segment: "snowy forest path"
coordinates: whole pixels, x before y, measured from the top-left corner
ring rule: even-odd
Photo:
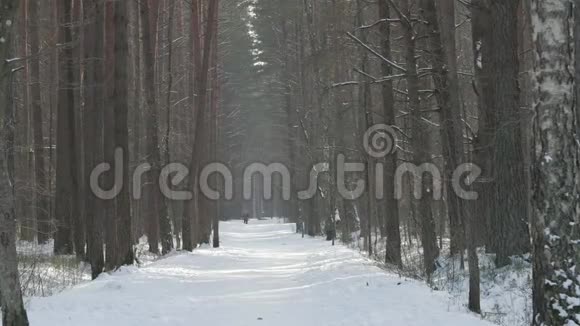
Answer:
[[[222,222],[221,229],[222,248],[202,248],[192,253],[177,254],[153,263],[143,268],[129,267],[110,275],[106,273],[94,281],[83,284],[53,297],[32,299],[29,306],[31,325],[88,326],[209,325],[227,326],[260,325],[291,326],[304,325],[338,325],[409,326],[422,325],[469,326],[491,325],[465,312],[448,312],[448,295],[442,292],[434,292],[420,282],[403,279],[383,271],[357,252],[340,245],[334,246],[320,239],[302,238],[294,232],[294,225],[281,223],[276,220],[259,221],[253,220],[247,226],[240,221]]]

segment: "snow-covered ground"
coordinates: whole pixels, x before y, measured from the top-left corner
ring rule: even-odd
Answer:
[[[512,264],[501,268],[495,268],[495,255],[486,253],[484,248],[479,248],[478,252],[480,271],[480,299],[482,318],[495,324],[503,326],[527,326],[532,324],[532,268],[530,255],[511,257]],[[464,256],[464,268],[461,268],[460,260],[458,256],[451,257],[449,253],[449,239],[445,238],[442,243],[441,253],[437,263],[438,267],[431,280],[431,288],[450,293],[452,298],[449,302],[449,310],[456,311],[467,309],[469,289],[469,276],[467,255]],[[403,270],[396,272],[418,279],[424,279],[423,272],[424,267],[421,244],[415,241],[411,246],[408,240],[403,239],[402,248]],[[373,259],[379,262],[384,260],[386,241],[373,233],[373,241],[374,246]],[[353,233],[351,247],[361,251],[365,244],[365,239],[360,237],[360,231]],[[393,269],[396,267],[388,266],[387,268]]]
[[[483,249],[479,253],[481,283],[481,302],[482,314],[485,319],[504,326],[526,326],[532,324],[532,270],[529,255],[525,257],[513,257],[511,265],[497,269],[494,263],[495,255],[487,255]],[[439,259],[440,267],[434,276],[433,285],[442,290],[450,292],[453,298],[450,303],[457,309],[465,306],[468,300],[469,286],[469,273],[467,269],[467,262],[465,262],[465,270],[460,270],[460,259],[448,257]]]
[[[402,279],[395,275],[387,274],[357,252],[342,246],[333,246],[320,239],[303,239],[293,231],[295,225],[253,220],[248,226],[239,221],[221,223],[222,249],[203,248],[191,253],[174,255],[140,268],[126,268],[111,275],[104,275],[95,281],[82,284],[51,297],[31,299],[28,306],[31,325],[84,325],[128,326],[133,325],[201,325],[208,324],[220,326],[255,325],[350,325],[402,326],[425,325],[466,326],[491,325],[466,312],[449,312],[450,295],[445,292],[434,292],[421,282]]]
[[[90,266],[78,261],[75,256],[57,256],[53,255],[53,240],[44,245],[39,245],[31,242],[19,241],[17,244],[20,278],[23,292],[26,302],[32,297],[39,297],[52,296],[80,283],[90,280]]]

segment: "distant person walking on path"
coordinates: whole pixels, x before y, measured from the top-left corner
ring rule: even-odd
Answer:
[[[245,212],[243,212],[242,215],[243,220],[244,224],[248,224],[249,222],[249,213]]]

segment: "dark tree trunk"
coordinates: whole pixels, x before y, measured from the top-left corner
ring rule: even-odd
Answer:
[[[157,13],[159,9],[159,2],[156,0],[151,1],[145,1],[141,3],[141,15],[143,34],[143,46],[145,70],[145,91],[147,107],[146,116],[146,150],[148,161],[151,165],[151,171],[146,174],[144,190],[146,205],[146,210],[147,217],[145,217],[148,228],[149,250],[153,253],[159,253],[159,237],[161,235],[162,255],[170,252],[173,246],[170,224],[165,202],[160,190],[158,181],[161,169],[161,162],[158,133],[159,129],[158,121],[159,117],[156,98],[155,77],[155,57],[154,57],[156,45],[153,37],[156,33],[157,29]],[[160,228],[164,233],[160,234]]]
[[[212,154],[211,157],[212,162],[218,162],[218,150],[219,112],[220,102],[219,86],[220,82],[219,77],[219,68],[218,37],[217,37],[219,25],[219,11],[216,9],[212,27],[216,35],[211,45],[212,49],[212,59],[213,65],[211,98],[212,108],[210,123],[211,140],[209,143],[212,147],[210,150]],[[213,233],[212,244],[214,248],[219,248],[220,244],[219,235],[219,201],[214,201],[212,204],[212,229]],[[219,181],[216,175],[214,175],[214,184],[217,190],[217,185]],[[216,2],[216,7],[219,8],[219,0],[212,0]]]
[[[20,239],[31,242],[35,240],[36,231],[34,215],[32,211],[33,188],[32,179],[33,174],[30,173],[32,167],[31,158],[29,151],[22,153],[15,152],[16,157],[15,166],[15,180],[22,179],[20,185],[16,185],[15,193],[16,201],[16,214],[21,221],[20,230]],[[29,60],[22,61],[23,71],[15,76],[22,85],[22,110],[16,110],[16,121],[18,121],[22,128],[21,132],[15,134],[16,138],[14,142],[30,148],[29,130],[30,126],[29,118],[30,114],[28,77],[29,75]],[[19,56],[27,58],[29,56],[28,47],[28,20],[27,1],[23,0],[20,5],[18,41]]]
[[[493,154],[494,178],[493,199],[495,210],[491,214],[491,234],[496,252],[496,266],[501,267],[510,263],[509,257],[515,255],[528,252],[530,247],[527,210],[528,191],[525,181],[522,128],[519,99],[520,92],[518,84],[519,70],[519,55],[517,51],[518,29],[517,19],[518,13],[518,1],[491,1],[490,6],[490,17],[491,17],[489,58],[483,57],[483,68],[486,73],[487,85],[484,89],[484,96],[490,101],[485,109],[494,111],[497,125],[493,142]]]
[[[189,102],[190,108],[193,112],[193,124],[195,124],[198,113],[196,94],[199,94],[199,82],[202,56],[200,28],[200,0],[193,0],[191,8],[191,32],[189,45],[191,53],[191,65],[188,76],[189,80]],[[197,214],[194,201],[184,202],[183,226],[182,224],[183,250],[192,251],[197,243],[196,231],[192,226],[196,226]],[[195,133],[195,127],[192,127],[189,136],[189,140],[194,148]],[[196,185],[195,176],[189,180],[189,189],[192,185]],[[191,161],[190,169],[190,173],[196,171]],[[194,200],[196,198],[194,194]]]
[[[58,98],[57,127],[57,153],[55,211],[55,215],[57,222],[57,231],[55,235],[54,253],[59,254],[73,254],[73,247],[71,229],[73,219],[78,218],[73,214],[78,213],[77,187],[78,183],[76,156],[74,152],[75,144],[75,133],[74,82],[74,75],[73,66],[74,62],[71,24],[72,26],[72,8],[71,1],[61,0],[59,4],[59,43],[64,45],[59,55],[59,75]]]
[[[409,104],[409,108],[413,125],[412,130],[412,142],[414,154],[413,161],[415,165],[419,166],[425,163],[431,162],[431,156],[429,152],[428,139],[428,134],[429,128],[428,123],[423,120],[423,113],[421,112],[419,88],[420,85],[417,68],[416,49],[416,35],[412,24],[404,19],[401,20],[404,21],[403,32],[403,40],[405,48],[406,74]],[[421,191],[422,195],[420,199],[415,199],[415,207],[421,223],[421,236],[423,248],[423,258],[425,273],[429,280],[436,268],[435,262],[439,255],[439,251],[435,232],[436,228],[432,213],[431,206],[433,190],[432,187],[433,183],[432,176],[427,173],[423,179]],[[402,14],[407,17],[411,17],[411,5],[410,0],[401,0],[401,7]]]
[[[146,126],[145,129],[146,138],[145,151],[148,163],[150,163],[152,153],[158,150],[157,145],[153,143],[153,138],[157,139],[157,127],[156,106],[154,78],[155,71],[154,60],[154,41],[151,36],[152,30],[151,26],[152,22],[150,8],[152,1],[147,0],[140,3],[140,9],[143,47],[144,69],[144,91],[146,104],[145,113]],[[159,220],[157,214],[157,199],[154,194],[156,182],[154,176],[147,175],[145,178],[144,195],[144,217],[149,246],[149,251],[156,254],[159,253]],[[150,170],[148,174],[153,173]],[[152,2],[157,4],[157,1]]]
[[[51,234],[51,222],[49,219],[48,191],[47,186],[47,178],[45,166],[45,149],[43,133],[43,118],[40,82],[40,60],[41,56],[39,42],[40,33],[39,26],[40,22],[39,17],[39,2],[34,0],[29,2],[30,49],[32,57],[30,64],[30,85],[33,126],[33,132],[35,179],[35,201],[34,205],[38,231],[38,242],[45,245]]]
[[[384,176],[385,192],[386,223],[385,224],[387,240],[386,251],[386,263],[396,265],[402,268],[401,251],[401,242],[399,212],[399,204],[395,197],[395,190],[394,192],[395,181],[394,177],[398,162],[397,163],[398,156],[395,152],[385,158]],[[383,110],[385,124],[392,126],[396,125],[395,116],[395,101],[393,93],[393,81],[388,81],[382,84]],[[391,30],[389,21],[381,23],[381,54],[386,58],[392,58],[391,47]],[[390,5],[388,0],[378,0],[379,12],[379,19],[390,19]],[[383,76],[392,76],[393,70],[388,63],[382,61],[382,72]]]
[[[142,89],[143,85],[142,72],[142,39],[141,35],[142,31],[141,25],[140,2],[132,2],[131,12],[134,12],[133,40],[134,44],[134,80],[135,84],[134,101],[134,124],[133,128],[134,144],[133,155],[135,159],[134,165],[142,164],[142,140],[143,134]],[[133,198],[132,214],[133,218],[133,240],[136,244],[145,232],[143,227],[146,223],[142,216],[143,201],[139,199]]]
[[[427,20],[432,28],[428,31],[432,34],[430,40],[430,45],[433,57],[431,61],[435,70],[434,77],[435,86],[438,90],[437,98],[441,111],[442,129],[441,133],[442,141],[442,150],[445,163],[445,187],[447,194],[447,211],[449,216],[450,236],[450,250],[452,255],[460,254],[461,258],[466,247],[465,230],[465,205],[453,190],[453,174],[456,168],[464,161],[463,128],[462,112],[457,75],[457,64],[455,44],[455,29],[449,26],[455,26],[454,6],[448,4],[446,0],[442,0],[438,2],[441,11],[440,15],[441,21],[439,23],[434,1],[428,0],[423,2],[427,4],[425,9]]]
[[[432,36],[431,49],[434,56],[433,61],[435,85],[438,90],[438,100],[441,111],[444,145],[443,150],[446,168],[446,180],[448,207],[451,216],[452,247],[455,240],[457,250],[463,251],[465,246],[468,251],[468,259],[470,278],[469,298],[468,307],[472,311],[480,314],[480,286],[479,263],[477,253],[475,234],[476,227],[467,203],[455,190],[453,185],[455,169],[467,161],[464,146],[463,112],[461,105],[456,48],[455,21],[455,5],[454,0],[441,0],[437,2],[430,0],[426,0],[424,8],[428,22],[430,22]]]
[[[104,161],[111,165],[113,169],[104,174],[104,189],[113,189],[115,176],[113,172],[115,164],[115,108],[116,104],[114,96],[115,88],[115,84],[114,76],[116,68],[116,56],[115,52],[116,28],[114,20],[114,3],[110,1],[105,1],[105,7],[104,24],[105,28],[104,41],[104,76],[105,80],[104,87],[105,101],[103,121],[103,133],[104,141],[103,145]],[[105,259],[105,267],[106,271],[111,271],[115,269],[117,265],[117,252],[118,244],[117,231],[118,225],[116,209],[116,200],[103,200],[104,211]],[[129,152],[123,152],[124,158]]]
[[[73,194],[71,205],[72,215],[72,226],[73,239],[76,257],[82,260],[86,260],[86,231],[85,215],[82,208],[84,207],[84,196],[82,196],[85,185],[83,181],[84,165],[84,160],[82,148],[83,140],[83,132],[81,108],[81,93],[82,83],[81,76],[82,66],[81,62],[82,58],[82,46],[75,46],[72,51],[74,59],[70,62],[76,66],[72,70],[73,80],[69,83],[74,86],[75,101],[71,103],[76,103],[76,107],[73,113],[74,126],[73,135],[74,150],[71,159],[72,174],[71,183]],[[75,22],[83,22],[83,13],[81,9],[81,0],[73,0],[73,5],[72,20]],[[71,27],[72,39],[78,40],[79,44],[82,44],[82,24],[73,23]],[[58,7],[56,16],[58,20]]]
[[[0,24],[0,30],[3,40],[0,44],[0,102],[5,108],[2,114],[1,126],[0,153],[0,260],[0,300],[2,315],[2,326],[25,326],[29,324],[23,302],[19,278],[16,245],[16,232],[14,203],[13,172],[14,131],[14,116],[13,107],[11,102],[12,96],[11,86],[12,82],[12,67],[5,61],[11,58],[10,48],[12,31],[10,30],[12,25]],[[18,6],[18,1],[2,0],[0,4],[1,9],[0,16],[0,21],[4,22],[8,21],[13,22]]]
[[[218,5],[217,1],[211,1],[208,6],[208,10],[206,26],[203,45],[203,51],[201,51],[202,44],[199,48],[202,53],[201,60],[197,63],[201,64],[200,69],[195,82],[198,86],[196,87],[197,93],[194,117],[192,156],[190,162],[190,177],[189,182],[190,188],[197,189],[197,177],[196,177],[201,159],[198,155],[203,152],[203,141],[204,131],[203,124],[206,120],[207,98],[210,62],[213,38],[217,32],[214,29],[215,25],[214,21],[217,17]],[[208,229],[212,227],[210,223],[204,223],[208,218],[202,220],[197,217],[200,221],[199,226],[199,232],[196,233],[201,236],[197,239],[201,243],[209,243],[209,234]],[[186,213],[189,215],[196,209],[193,205],[198,205],[198,207],[203,207],[203,202],[197,190],[194,190],[194,203],[186,203]],[[184,219],[191,219],[192,217],[187,215]]]
[[[474,65],[475,77],[473,83],[473,87],[477,97],[478,113],[478,132],[473,143],[474,163],[482,169],[482,174],[475,184],[475,188],[480,197],[473,206],[479,217],[480,242],[485,243],[487,252],[495,252],[491,232],[491,215],[495,210],[495,204],[492,199],[494,178],[493,159],[493,145],[495,130],[495,112],[487,108],[489,101],[485,96],[485,91],[489,86],[488,80],[493,80],[487,71],[483,69],[490,57],[491,43],[489,30],[490,21],[488,0],[474,0],[471,7],[472,25],[472,40],[474,56]]]
[[[298,125],[295,109],[293,105],[292,70],[292,64],[290,54],[292,50],[291,40],[288,31],[288,20],[284,20],[280,22],[280,26],[282,33],[282,41],[284,45],[283,58],[284,69],[283,73],[284,93],[284,110],[286,115],[287,149],[288,165],[293,176],[297,176],[297,143],[298,139],[297,130],[299,129],[294,127]],[[294,194],[293,194],[290,200],[287,204],[287,216],[291,222],[298,222],[299,214],[299,203]],[[291,179],[291,190],[296,192],[297,186],[296,177]]]
[[[104,267],[103,238],[103,222],[104,214],[102,201],[93,190],[90,184],[90,175],[94,168],[103,161],[103,136],[104,96],[104,66],[102,62],[104,58],[104,6],[101,0],[87,0],[83,7],[85,23],[84,36],[85,94],[86,99],[83,123],[84,127],[85,187],[85,212],[87,228],[87,258],[91,265],[93,279],[103,272]]]
[[[129,172],[129,142],[128,119],[129,104],[128,87],[129,82],[128,77],[128,61],[129,57],[128,44],[128,3],[125,1],[116,1],[114,9],[115,40],[114,47],[115,59],[114,88],[113,97],[115,120],[115,149],[121,149],[123,156],[123,180],[122,188],[116,199],[116,204],[115,217],[117,227],[116,260],[116,267],[133,264],[134,260],[132,246],[132,231],[130,199],[130,184],[131,176]]]
[[[171,110],[171,95],[173,84],[172,68],[173,60],[173,47],[172,36],[174,9],[174,4],[169,4],[167,8],[168,10],[168,20],[167,24],[168,36],[167,42],[168,54],[167,67],[168,65],[168,86],[166,108],[166,118],[167,125],[165,143],[166,159],[166,163],[170,164],[170,142],[171,118],[170,114]],[[167,254],[174,248],[172,228],[171,223],[172,219],[170,215],[171,211],[170,209],[172,201],[170,198],[165,198],[159,191],[160,209],[160,234],[162,246],[162,253]],[[162,160],[160,156],[159,161],[159,174],[161,170]]]
[[[166,105],[165,111],[166,115],[166,126],[164,155],[166,164],[171,164],[171,141],[172,121],[171,117],[173,84],[173,59],[174,55],[173,48],[173,26],[175,7],[174,9],[175,4],[168,2],[166,7],[168,12],[167,15],[167,36],[166,40],[167,44],[167,80]],[[166,202],[169,221],[175,221],[175,207],[176,201],[171,198],[164,198]],[[167,223],[161,223],[161,236],[167,237],[162,241],[171,241],[173,247],[173,240],[171,230],[171,224]],[[169,226],[169,231],[162,228],[166,227]],[[168,238],[168,234],[172,238]]]

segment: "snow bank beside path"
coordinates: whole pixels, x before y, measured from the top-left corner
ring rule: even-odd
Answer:
[[[438,326],[476,326],[491,325],[470,314],[459,312],[448,312],[449,295],[444,292],[432,292],[426,285],[387,274],[358,253],[343,246],[331,247],[329,243],[318,239],[303,239],[294,232],[295,225],[252,220],[248,226],[239,221],[221,223],[222,249],[203,248],[192,253],[177,255],[163,259],[140,269],[135,267],[126,268],[112,275],[104,275],[95,281],[83,284],[53,297],[33,299],[29,306],[31,325],[80,326],[104,325],[111,326],[203,325],[208,323],[219,326],[268,325],[284,326],[309,325]]]

